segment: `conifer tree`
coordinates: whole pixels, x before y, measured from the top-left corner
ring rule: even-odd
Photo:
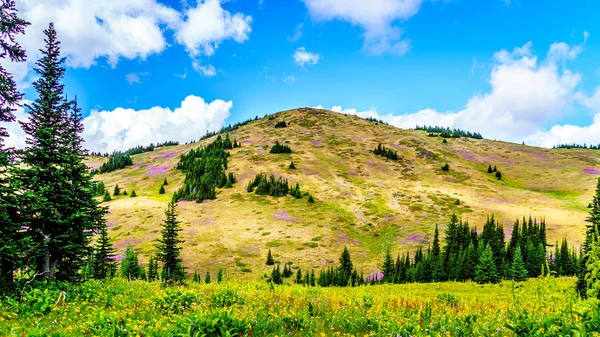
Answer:
[[[527,277],[527,271],[524,264],[522,256],[520,247],[517,247],[514,253],[514,256],[511,267],[511,273],[512,279],[518,282],[524,281]]]
[[[35,72],[40,76],[33,84],[38,96],[32,104],[26,106],[29,110],[29,120],[20,123],[27,137],[26,142],[27,146],[21,155],[22,167],[15,171],[15,176],[19,181],[23,197],[38,200],[34,203],[28,203],[26,209],[21,213],[28,217],[36,275],[47,280],[53,279],[75,281],[79,276],[78,270],[83,266],[85,258],[91,255],[90,238],[103,226],[106,209],[98,207],[94,197],[93,185],[83,160],[86,153],[82,146],[83,140],[81,136],[83,130],[82,115],[75,101],[68,101],[65,97],[62,82],[65,70],[64,65],[65,59],[60,57],[60,43],[57,38],[53,23],[45,30],[45,48],[41,50],[42,58],[36,62]]]
[[[111,276],[116,268],[115,263],[115,251],[110,240],[106,226],[99,231],[99,236],[96,247],[94,252],[93,265],[93,277],[96,279],[105,279]]]
[[[137,195],[135,191],[136,190],[132,190],[131,194],[130,195],[131,198],[136,197],[137,197]]]
[[[224,273],[222,268],[220,267],[219,266],[217,273],[217,283],[221,283],[223,281]]]
[[[114,188],[113,195],[114,196],[119,196],[121,194],[120,189],[117,183]]]
[[[292,161],[289,166],[289,169],[296,169],[296,167],[293,161]]]
[[[165,213],[166,218],[164,223],[162,225],[161,237],[158,241],[158,247],[157,259],[163,263],[163,269],[162,273],[164,281],[180,281],[185,278],[184,269],[182,265],[182,261],[180,255],[181,249],[180,244],[185,242],[179,238],[179,232],[182,230],[179,222],[177,218],[176,203],[170,202]]]
[[[158,267],[157,260],[153,257],[155,256],[151,256],[148,263],[148,268],[147,281],[152,282],[158,279]]]
[[[500,180],[502,179],[502,175],[500,171],[497,171],[495,176],[496,176],[497,179]]]
[[[450,169],[450,167],[448,163],[444,164],[446,165],[443,165],[441,169],[443,170],[441,171],[449,171]]]
[[[395,267],[394,262],[392,258],[390,250],[388,249],[385,256],[384,257],[384,261],[382,267],[382,271],[384,275],[383,277],[383,281],[388,283],[392,283],[394,278]]]
[[[268,253],[266,261],[266,265],[274,265],[274,260],[272,256],[271,250],[269,248]]]
[[[197,271],[194,271],[194,272],[193,276],[192,281],[196,283],[200,283],[201,281],[201,280],[200,276]]]
[[[108,191],[105,191],[103,198],[103,201],[106,202],[111,201],[112,199]]]
[[[440,255],[440,247],[439,236],[438,225],[436,224],[434,235],[432,250],[431,250],[433,257],[437,257],[436,258]]]
[[[165,194],[164,184],[163,186],[162,184],[159,190],[159,194]]]
[[[164,186],[168,185],[167,177],[166,179],[165,177],[163,184]]]
[[[493,172],[492,167],[491,169],[491,165],[489,165],[488,168],[487,172],[488,174]]]
[[[591,203],[590,215],[587,219],[588,224],[586,230],[586,235],[585,240],[582,245],[582,253],[580,259],[577,284],[577,288],[581,296],[587,296],[588,285],[594,283],[593,278],[600,279],[600,275],[591,275],[588,271],[588,259],[593,245],[597,245],[600,239],[598,235],[600,232],[600,179],[599,177],[597,184],[596,192]]]
[[[339,270],[345,273],[349,276],[351,273],[353,269],[353,264],[348,250],[346,246],[345,245],[344,250],[339,259],[340,264],[339,266]]]
[[[131,280],[139,279],[141,275],[140,274],[140,266],[138,261],[138,257],[137,253],[132,245],[128,244],[122,258],[121,265],[121,277]]]
[[[122,194],[122,195],[127,196],[128,194],[126,190],[124,190]]]
[[[279,264],[277,266],[273,268],[271,275],[271,280],[274,284],[279,285],[283,284],[283,280]]]
[[[310,194],[309,193],[308,202],[310,203],[314,203],[315,201],[312,195]]]
[[[302,272],[300,268],[298,268],[296,274],[296,281],[295,279],[296,284],[300,284],[304,283],[302,281]]]
[[[600,299],[600,240],[597,239],[600,234],[600,232],[596,231],[595,236],[596,237],[588,248],[587,258],[585,271],[586,291],[586,296],[592,298]]]
[[[210,284],[211,282],[210,272],[208,271],[206,271],[205,278],[204,282],[207,284]]]
[[[28,225],[19,217],[20,211],[19,206],[24,201],[18,199],[16,182],[13,175],[8,173],[13,167],[12,163],[13,151],[4,147],[4,138],[10,137],[5,127],[0,126],[0,296],[4,288],[9,290],[14,284],[14,273],[25,264],[24,248],[29,246],[29,235],[23,232],[21,226]],[[10,63],[26,62],[26,52],[16,41],[15,36],[25,33],[25,28],[30,24],[18,17],[15,2],[11,0],[3,0],[0,4],[0,25],[2,29],[2,35],[0,35],[0,59],[10,59]],[[0,62],[0,122],[15,122],[14,113],[23,96],[18,90],[12,75],[4,67],[7,62]]]
[[[479,283],[496,283],[500,281],[500,277],[497,272],[496,264],[494,261],[493,253],[491,248],[488,244],[482,253],[475,271],[475,281]]]

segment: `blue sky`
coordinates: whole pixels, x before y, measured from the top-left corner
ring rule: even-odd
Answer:
[[[444,0],[432,1],[410,0],[248,0],[244,1],[110,0],[101,3],[90,0],[18,0],[20,13],[33,23],[21,41],[28,51],[30,62],[35,60],[41,37],[39,33],[50,21],[54,21],[69,62],[65,83],[69,96],[77,96],[86,116],[86,138],[91,149],[107,151],[132,145],[176,138],[181,141],[197,138],[207,130],[258,115],[304,106],[318,106],[363,116],[375,116],[403,128],[421,124],[437,124],[482,132],[484,136],[545,146],[566,142],[600,142],[600,93],[595,96],[600,80],[600,29],[596,14],[600,9],[600,3],[590,0],[562,1]],[[32,63],[15,70],[29,100],[36,95],[30,85]],[[175,111],[189,95],[186,108]],[[23,141],[15,129],[14,143]]]

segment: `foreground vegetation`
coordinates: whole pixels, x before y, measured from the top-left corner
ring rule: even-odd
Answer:
[[[573,278],[539,277],[519,284],[507,281],[494,285],[478,285],[474,283],[445,283],[366,286],[351,288],[333,288],[305,287],[297,285],[271,287],[264,283],[243,283],[225,280],[222,284],[201,284],[193,282],[185,286],[165,287],[157,282],[128,281],[121,279],[105,281],[88,281],[79,285],[47,285],[25,291],[23,295],[26,301],[6,300],[0,303],[0,336],[228,336],[285,336],[551,336],[597,336],[600,329],[600,302],[595,299],[583,301],[576,296]]]

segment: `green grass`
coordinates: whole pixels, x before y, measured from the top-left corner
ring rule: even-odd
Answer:
[[[89,281],[79,285],[60,285],[25,291],[23,295],[26,300],[3,299],[0,303],[0,336],[7,336],[177,336],[190,336],[189,329],[203,329],[204,333],[210,333],[209,322],[235,335],[250,336],[525,336],[567,336],[578,330],[580,336],[597,336],[597,327],[600,322],[600,308],[596,300],[582,301],[574,295],[574,278],[547,278],[531,279],[516,286],[509,281],[494,285],[479,285],[472,283],[444,283],[365,286],[354,288],[314,288],[297,285],[269,287],[265,282],[242,282],[229,280],[227,274],[223,284],[206,284],[190,283],[186,286],[165,287],[160,284],[137,281],[130,282],[118,279],[105,282]],[[251,269],[241,269],[246,274]]]

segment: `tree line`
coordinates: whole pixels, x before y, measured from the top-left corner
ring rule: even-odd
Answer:
[[[144,153],[153,151],[158,148],[163,147],[176,146],[180,143],[176,141],[166,141],[161,143],[160,142],[155,145],[152,143],[146,146],[139,145],[122,152],[122,153],[132,155]],[[109,153],[91,152],[90,151],[90,155],[94,156],[98,156],[109,157]]]
[[[582,144],[571,143],[573,144],[560,144],[553,146],[553,149],[586,149],[599,150],[600,148],[600,144],[594,145],[592,144],[588,146],[585,142],[582,146]]]
[[[429,136],[435,137],[440,136],[444,138],[458,138],[463,137],[477,139],[484,139],[480,133],[476,132],[467,131],[456,128],[452,129],[448,127],[444,128],[439,126],[430,126],[424,125],[422,126],[416,125],[415,130],[425,131],[429,133]]]

